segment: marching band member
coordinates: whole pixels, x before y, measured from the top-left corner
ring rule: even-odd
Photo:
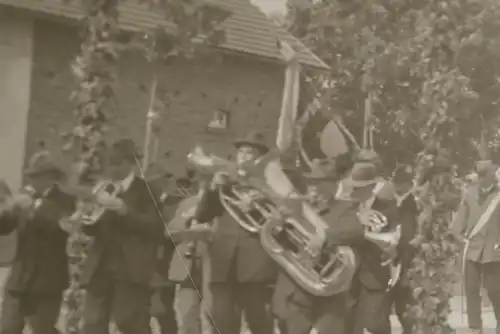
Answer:
[[[415,236],[417,229],[418,210],[416,200],[412,192],[413,184],[413,175],[403,168],[399,168],[395,173],[392,179],[392,183],[395,191],[398,204],[398,221],[401,225],[401,237],[397,249],[397,260],[401,265],[401,276],[399,280],[392,289],[391,294],[396,314],[403,330],[403,334],[411,334],[413,326],[410,318],[406,314],[412,300],[412,290],[409,283],[408,271],[415,255],[415,249],[410,243]]]
[[[64,290],[68,287],[69,280],[68,273],[68,260],[66,254],[66,247],[67,235],[59,224],[61,219],[72,214],[75,209],[76,199],[72,196],[68,195],[61,190],[60,185],[65,179],[67,175],[52,161],[49,152],[43,151],[35,154],[30,160],[25,175],[33,193],[21,193],[15,196],[2,207],[0,215],[0,234],[8,234],[17,229],[18,241],[17,253],[12,266],[3,295],[2,310],[0,322],[0,334],[17,334],[22,333],[26,323],[30,323],[33,334],[41,334],[58,333],[56,326],[58,319]]]
[[[273,321],[267,306],[270,300],[271,295],[268,285],[274,283],[276,276],[276,266],[261,246],[259,234],[252,234],[241,227],[225,210],[220,201],[218,191],[219,187],[232,187],[222,175],[216,175],[201,200],[194,218],[201,223],[209,222],[218,217],[213,229],[212,242],[208,245],[210,258],[210,277],[204,277],[208,282],[209,292],[211,296],[210,307],[211,324],[214,333],[227,334],[239,333],[242,313],[244,313],[250,331],[255,334],[273,334]],[[250,163],[269,151],[265,144],[262,134],[253,131],[244,139],[235,142],[236,151],[236,161],[240,164]]]
[[[498,167],[490,162],[478,171],[479,177],[478,182],[471,184],[463,197],[452,227],[454,233],[465,242],[463,267],[468,323],[472,333],[482,333],[481,304],[481,281],[492,304],[497,322],[497,329],[496,333],[500,333],[500,328],[498,324],[500,319],[500,261],[500,252],[494,249],[500,236],[500,226],[498,222],[499,213],[498,204],[500,200],[500,194],[497,175]]]
[[[150,315],[151,293],[150,283],[156,269],[158,248],[164,241],[164,227],[157,205],[160,201],[159,191],[135,173],[137,155],[134,142],[129,139],[122,139],[115,142],[106,152],[104,167],[112,183],[104,189],[99,189],[99,183],[96,187],[96,199],[106,210],[99,221],[92,225],[84,226],[84,232],[95,237],[83,268],[81,281],[86,290],[86,299],[83,317],[83,334],[108,334],[110,319],[114,321],[119,331],[124,334],[150,333]],[[117,192],[116,196],[109,195],[113,191]]]
[[[349,333],[346,327],[346,319],[353,302],[349,292],[347,292],[329,297],[317,297],[309,294],[298,286],[288,275],[280,273],[276,287],[273,305],[276,313],[285,323],[288,334],[308,334],[313,329],[315,333],[324,334],[340,334]],[[328,245],[348,245],[356,249],[364,243],[365,229],[362,220],[367,218],[358,214],[360,204],[371,196],[374,187],[378,180],[375,165],[368,163],[358,163],[353,166],[350,176],[343,180],[344,186],[351,189],[350,196],[345,196],[341,199],[335,199],[334,195],[335,191],[334,185],[327,180],[332,180],[332,176],[318,170],[309,175],[310,181],[321,181],[320,190],[325,191],[322,195],[328,199],[326,210],[323,210],[323,220],[330,225],[327,233]],[[328,189],[322,186],[329,185]]]
[[[391,268],[389,264],[394,260],[397,254],[393,251],[387,253],[369,240],[365,240],[357,249],[360,257],[360,267],[354,280],[350,295],[355,299],[355,304],[350,313],[348,323],[348,333],[361,334],[366,330],[373,334],[386,334],[391,333],[390,317],[392,309],[392,304],[389,297],[389,283],[391,279]],[[380,178],[380,173],[382,169],[381,163],[357,162],[361,164],[366,163],[375,167],[374,177],[378,181],[370,187],[358,188],[349,184],[345,185],[343,197],[362,202],[362,206],[375,210],[383,214],[387,219],[387,224],[380,232],[395,232],[398,224],[397,217],[397,204],[392,186],[386,181]],[[372,154],[373,162],[377,161],[377,154]]]

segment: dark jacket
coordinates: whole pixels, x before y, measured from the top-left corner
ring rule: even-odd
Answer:
[[[328,211],[324,212],[323,219],[329,226],[327,233],[327,240],[330,245],[350,245],[356,253],[356,248],[364,243],[364,228],[360,223],[357,216],[358,208],[358,203],[349,201],[340,200],[336,200]],[[298,286],[286,273],[280,274],[277,282],[273,299],[273,310],[279,316],[286,315],[287,303],[290,300],[299,305],[306,307],[311,307],[317,303],[325,300],[325,297],[316,297],[311,295]],[[332,299],[332,303],[342,303],[338,306],[347,307],[345,296],[334,296],[330,297],[326,297],[326,299]]]
[[[12,291],[21,292],[29,292],[60,293],[67,288],[69,284],[68,262],[66,251],[67,234],[61,228],[59,224],[60,219],[73,213],[75,209],[75,198],[62,192],[59,188],[55,187],[45,199],[34,215],[30,217],[13,209],[7,209],[0,214],[0,235],[10,234],[17,229],[18,237],[18,245],[17,252],[7,283],[6,288]]]
[[[137,283],[146,285],[150,284],[157,267],[157,256],[158,248],[164,241],[164,227],[161,216],[155,202],[159,203],[160,192],[154,187],[149,185],[141,178],[135,177],[127,192],[117,196],[123,200],[127,207],[127,214],[123,217],[112,211],[107,211],[98,223],[84,229],[85,233],[95,237],[82,271],[82,284],[87,285],[98,284],[109,278]]]
[[[240,226],[224,208],[221,204],[218,191],[214,191],[206,190],[200,201],[195,217],[200,222],[210,222],[217,218],[214,224],[214,229],[212,240],[208,246],[210,257],[211,276],[209,282],[225,282],[231,280],[235,280],[239,282],[251,282],[274,283],[276,276],[277,268],[274,262],[264,250],[261,245],[259,233],[254,234],[247,231]]]
[[[397,248],[398,258],[402,265],[403,272],[406,272],[411,265],[415,253],[415,249],[411,244],[411,242],[414,238],[416,234],[418,225],[418,211],[415,197],[410,193],[401,203],[398,209],[398,221],[401,225],[401,237]]]
[[[365,241],[357,247],[360,257],[360,266],[358,274],[358,278],[361,284],[367,288],[372,289],[386,289],[388,283],[390,278],[390,267],[380,265],[384,260],[383,253],[378,246],[369,241]],[[387,232],[395,229],[398,224],[398,211],[396,199],[384,199],[376,198],[372,206],[372,209],[379,211],[387,217],[388,221],[388,226],[381,231],[383,232]]]
[[[475,183],[468,188],[460,205],[452,227],[455,234],[460,237],[466,237],[468,238],[475,225],[479,222],[480,218],[485,212],[494,198],[498,195],[499,190],[495,187],[488,193],[480,196],[480,183]],[[467,250],[466,259],[474,262],[481,263],[500,262],[500,253],[494,248],[500,237],[500,226],[499,222],[500,214],[500,205],[498,205],[487,222],[476,235],[471,238],[469,246]]]

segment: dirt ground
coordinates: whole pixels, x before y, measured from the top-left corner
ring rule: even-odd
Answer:
[[[457,297],[452,300],[452,309],[453,311],[450,317],[450,322],[452,326],[457,330],[456,334],[464,334],[468,333],[467,327],[466,316],[462,309],[464,309],[464,305],[462,305],[461,298]],[[494,334],[496,325],[493,313],[490,306],[486,305],[483,310],[483,318],[485,329],[485,334]],[[0,268],[0,287],[3,286],[8,273],[8,269]],[[394,327],[393,334],[401,334],[400,328],[394,315],[392,320]],[[154,323],[152,327],[156,327]],[[205,331],[205,333],[208,334],[208,331]]]

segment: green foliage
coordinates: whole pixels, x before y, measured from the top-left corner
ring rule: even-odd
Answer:
[[[115,63],[118,57],[119,44],[115,41],[118,33],[118,0],[86,0],[82,2],[85,13],[83,36],[80,52],[72,66],[73,73],[76,80],[76,86],[71,96],[75,109],[76,124],[68,139],[65,149],[73,151],[81,178],[88,181],[96,176],[100,170],[100,151],[105,145],[106,122],[113,111],[114,99]],[[65,332],[69,334],[78,334],[80,330],[84,294],[80,283],[81,271],[90,239],[86,237],[80,229],[75,229],[68,239],[67,251],[70,264],[70,285],[65,294],[64,303],[66,325]]]
[[[449,233],[450,213],[455,209],[459,192],[453,181],[457,174],[462,175],[469,171],[476,153],[476,142],[485,133],[490,143],[495,144],[500,120],[497,110],[500,93],[499,74],[500,49],[498,35],[500,20],[500,3],[493,0],[420,0],[416,1],[388,0],[363,1],[321,0],[312,5],[295,11],[295,16],[303,15],[301,22],[308,22],[303,41],[332,67],[328,73],[311,73],[312,81],[330,113],[341,115],[354,134],[359,136],[363,131],[364,103],[366,96],[372,96],[373,120],[375,136],[374,145],[390,171],[399,165],[411,165],[417,173],[420,211],[418,236],[413,242],[417,250],[417,257],[410,274],[417,301],[411,313],[418,325],[417,333],[442,333],[447,330],[448,303],[455,274],[456,243]]]
[[[119,0],[81,0],[85,15],[83,23],[84,34],[80,52],[72,66],[73,73],[76,80],[76,85],[71,97],[75,107],[75,126],[72,133],[62,135],[67,141],[65,150],[74,153],[78,171],[81,175],[81,181],[91,181],[101,174],[101,151],[106,145],[106,132],[110,117],[114,111],[114,88],[116,73],[116,62],[121,51],[139,47],[145,54],[148,61],[155,65],[157,61],[168,61],[177,57],[191,58],[207,50],[206,46],[212,46],[224,42],[225,33],[220,28],[220,23],[229,16],[229,12],[205,1],[185,0],[181,1],[165,0],[160,1],[148,0],[152,10],[162,10],[165,15],[166,24],[152,31],[147,31],[132,37],[118,30]],[[65,295],[64,303],[66,326],[65,332],[77,334],[80,330],[83,293],[80,282],[82,265],[86,255],[86,251],[91,241],[77,227],[69,237],[67,250],[70,261],[71,284]],[[129,39],[128,43],[124,40],[124,36]]]

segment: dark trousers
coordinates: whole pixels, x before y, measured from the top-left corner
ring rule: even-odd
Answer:
[[[244,315],[251,333],[256,334],[273,334],[273,319],[269,307],[271,296],[270,291],[267,285],[263,283],[212,282],[209,286],[211,296],[210,311],[209,315],[213,333],[224,334],[231,334],[240,333],[242,315]]]
[[[409,308],[411,307],[413,298],[412,293],[412,288],[400,282],[394,286],[389,293],[391,297],[395,312],[401,325],[402,329],[402,334],[411,334],[413,327],[413,323],[411,319],[408,315]]]
[[[500,262],[480,263],[467,260],[465,263],[464,271],[465,295],[466,299],[468,323],[470,328],[479,329],[483,328],[481,313],[482,308],[481,297],[481,283],[482,283],[492,304],[497,322],[500,322]]]
[[[114,280],[97,286],[91,285],[87,287],[85,306],[83,315],[84,319],[83,334],[108,334],[110,321],[114,321],[119,331],[123,334],[151,334],[150,320],[151,290],[149,286],[118,280]]]
[[[59,317],[62,298],[62,293],[16,293],[6,290],[3,296],[1,317],[0,320],[0,334],[22,334],[25,324],[29,324],[32,330],[31,334],[56,334],[60,332],[55,328]]]
[[[365,328],[367,330],[372,334],[391,334],[391,329],[390,316],[392,312],[392,304],[391,295],[384,289],[369,289],[357,281],[354,281],[351,291],[351,295],[355,301],[354,305],[350,311],[347,322],[347,334],[362,334]]]
[[[286,303],[286,309],[284,313],[284,318],[280,321],[287,334],[309,334],[313,327],[318,334],[346,334],[345,321],[348,314],[348,304],[346,295],[338,295],[333,297],[322,299],[317,299],[312,306],[311,304],[306,305],[294,300],[291,295]]]
[[[174,285],[164,287],[160,288],[158,292],[159,292],[160,300],[164,308],[164,313],[154,316],[157,320],[160,327],[160,334],[174,334],[178,332],[178,325],[174,305],[176,293],[176,286]]]

